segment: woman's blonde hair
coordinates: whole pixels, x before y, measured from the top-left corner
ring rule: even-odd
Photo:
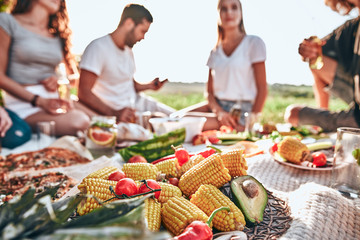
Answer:
[[[349,14],[349,13],[352,9],[356,7],[357,6],[353,4],[346,0],[325,0],[325,4],[331,8],[333,10],[341,14],[341,15],[345,15]]]
[[[239,6],[239,10],[241,14],[241,20],[238,27],[239,27],[240,32],[246,34],[246,33],[243,20],[242,5],[240,1],[241,0],[238,0]],[[224,39],[225,35],[223,28],[218,24],[218,38],[217,45]],[[218,1],[218,5],[217,8],[219,12],[221,8],[221,4],[222,0],[220,0]]]
[[[71,40],[72,32],[69,26],[69,19],[65,0],[61,0],[60,8],[58,12],[50,16],[48,24],[49,32],[55,36],[57,36],[60,38],[62,45],[62,49],[64,57],[65,62],[69,69],[74,71],[74,66],[76,66],[76,62],[74,56],[71,52],[72,45]],[[12,5],[10,9],[11,14],[20,14],[28,12],[31,10],[32,4],[35,0],[11,0]]]

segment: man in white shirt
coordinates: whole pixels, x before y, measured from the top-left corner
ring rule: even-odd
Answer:
[[[88,45],[83,54],[80,64],[81,72],[79,86],[79,97],[80,101],[93,110],[102,115],[116,116],[118,122],[132,123],[135,122],[135,115],[136,111],[142,112],[145,111],[160,112],[169,114],[175,110],[150,98],[138,94],[139,92],[150,89],[157,90],[161,88],[167,80],[161,81],[157,78],[146,84],[141,84],[135,81],[133,77],[136,69],[132,48],[136,43],[144,38],[153,20],[152,16],[148,10],[143,6],[135,4],[129,4],[124,8],[119,25],[116,30],[109,34],[93,41]]]

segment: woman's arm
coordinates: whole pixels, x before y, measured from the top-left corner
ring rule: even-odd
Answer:
[[[4,137],[7,131],[12,125],[12,121],[5,109],[2,107],[0,107],[0,136],[3,137]]]
[[[208,99],[208,104],[212,112],[216,114],[220,125],[224,125],[229,126],[233,128],[236,128],[238,124],[236,122],[231,116],[230,114],[223,109],[222,108],[217,102],[214,93],[213,82],[213,78],[211,73],[212,69],[209,69],[208,81],[207,85]]]
[[[257,93],[253,107],[252,112],[257,113],[261,113],[265,103],[268,91],[266,79],[266,77],[265,62],[259,62],[253,64],[254,73],[256,86],[257,90]]]

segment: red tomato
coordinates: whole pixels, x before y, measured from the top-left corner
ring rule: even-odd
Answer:
[[[147,161],[143,156],[139,155],[135,155],[131,157],[128,161],[128,163],[138,163],[140,162],[147,163]]]
[[[326,155],[322,152],[316,152],[312,153],[313,164],[318,167],[320,167],[326,165],[326,161],[327,161]]]
[[[147,185],[151,188],[148,188],[145,183],[142,183],[139,188],[139,193],[143,193],[150,192],[152,188],[153,189],[161,189],[161,187],[158,182],[154,181],[156,180],[148,179],[150,180],[146,180]],[[158,199],[160,195],[160,192],[162,191],[158,191],[156,192],[155,193],[155,198]]]
[[[199,153],[201,155],[205,158],[206,158],[213,154],[217,152],[215,149],[211,148],[209,149]]]
[[[169,183],[175,186],[178,186],[179,180],[178,178],[169,178],[168,181]]]
[[[126,177],[124,172],[120,171],[116,171],[116,172],[111,173],[108,178],[108,180],[115,181],[119,181],[119,180],[124,178]]]
[[[225,133],[232,133],[234,130],[232,127],[223,125],[220,127],[220,132]]]
[[[177,148],[175,151],[175,156],[177,159],[180,166],[181,166],[189,160],[189,155],[188,151],[184,148]]]
[[[275,153],[278,149],[278,144],[276,143],[271,147],[270,151],[273,153]]]
[[[129,178],[124,178],[120,180],[119,180],[116,185],[115,189],[115,193],[118,195],[126,194],[127,196],[131,196],[137,194],[138,192],[138,188],[134,180]]]

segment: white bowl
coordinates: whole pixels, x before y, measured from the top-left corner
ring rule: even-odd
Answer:
[[[186,133],[185,142],[191,142],[193,137],[196,135],[201,133],[204,125],[206,121],[206,117],[184,117],[179,119],[175,118],[152,118],[148,120],[151,124],[154,130],[157,135],[161,135],[172,131],[181,128],[185,128]]]

